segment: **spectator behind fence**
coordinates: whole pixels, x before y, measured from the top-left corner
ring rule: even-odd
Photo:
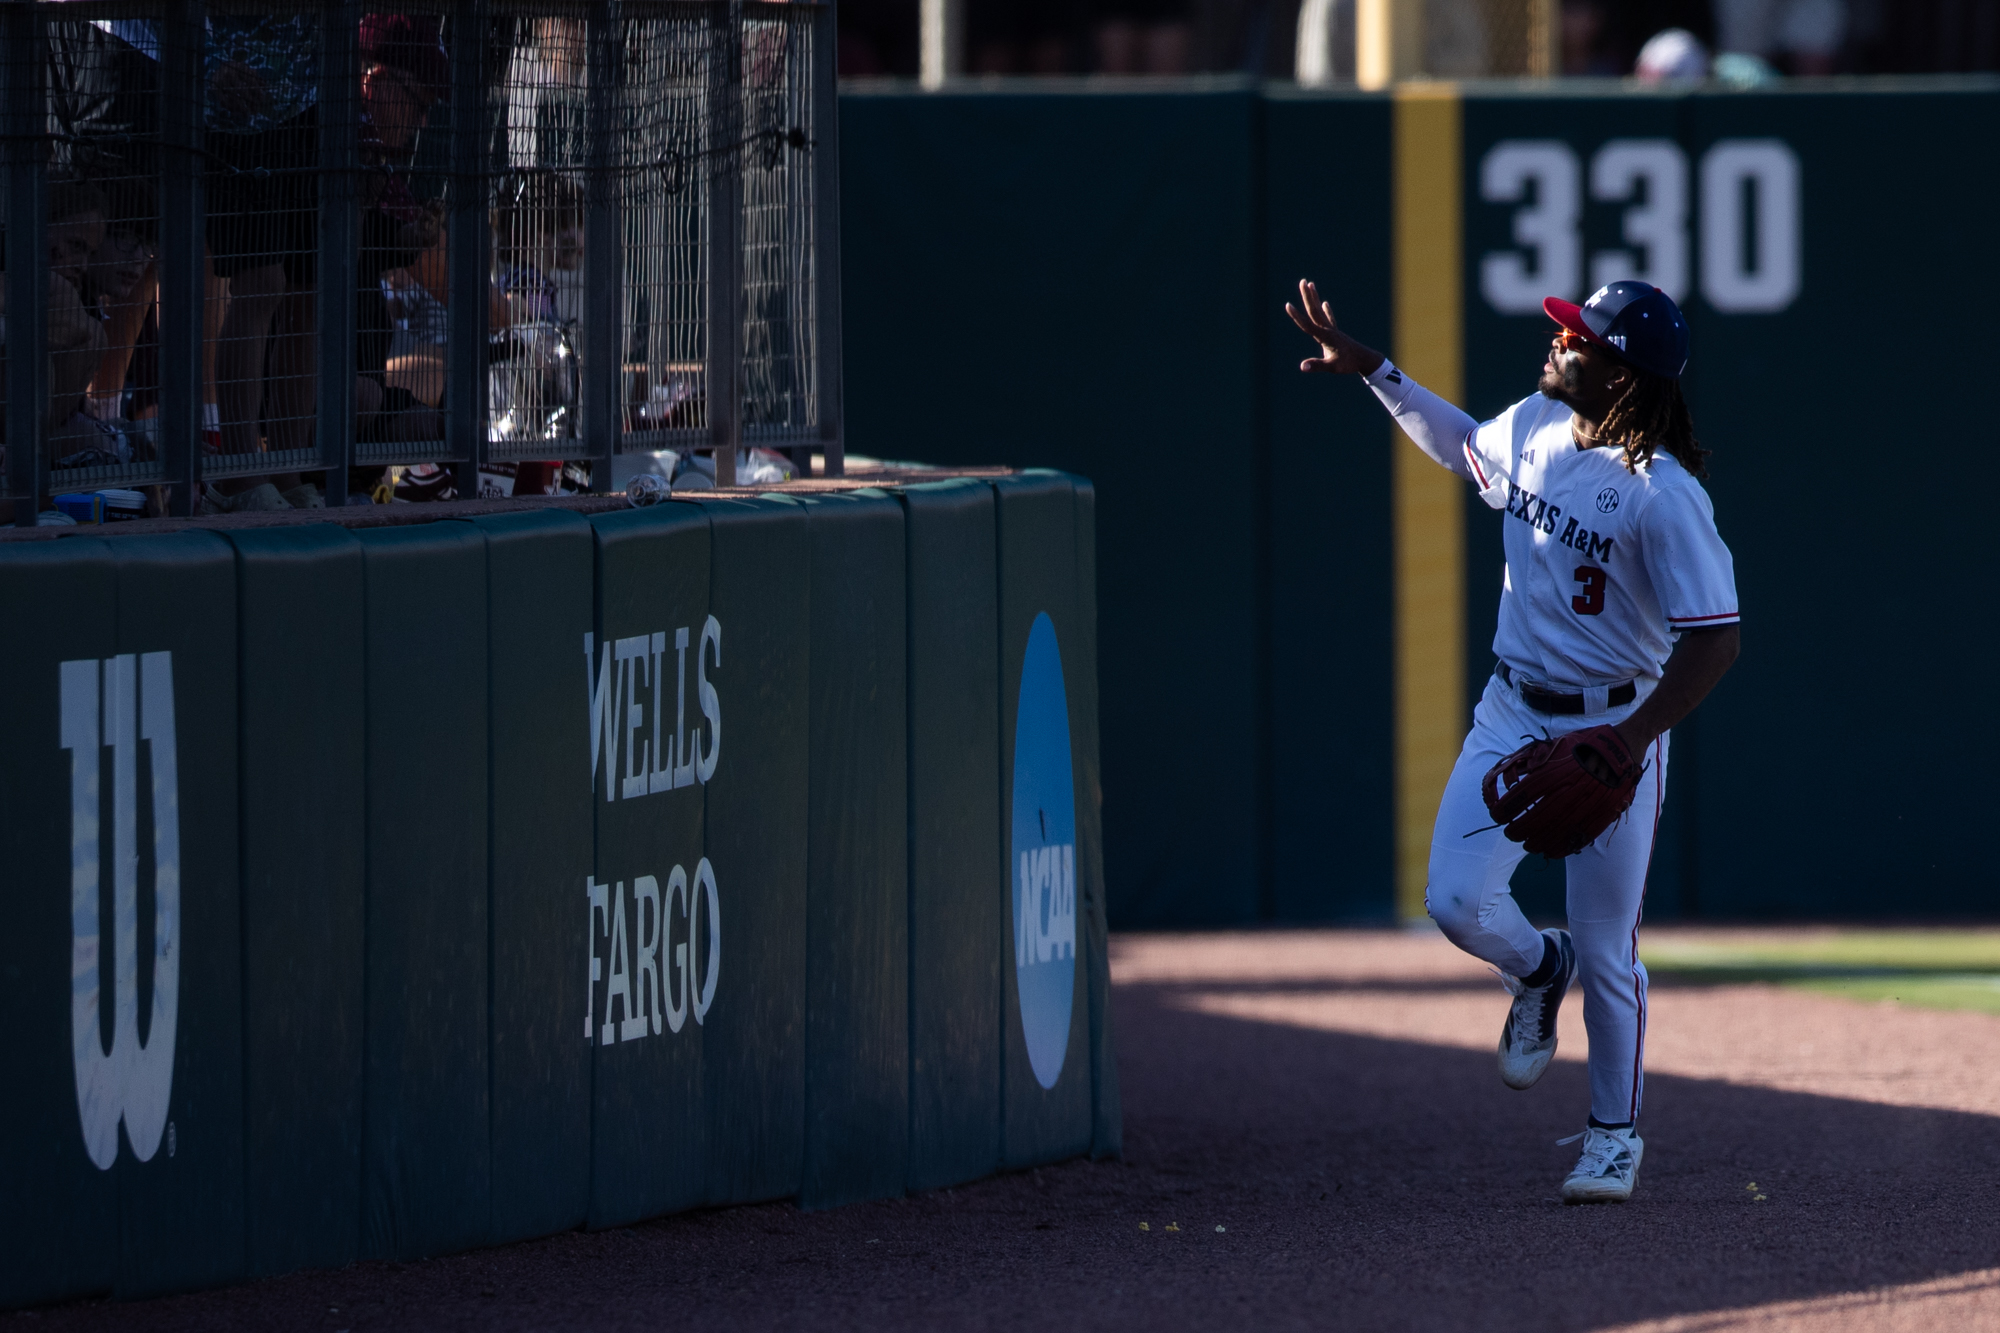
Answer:
[[[434,439],[443,433],[439,415],[384,385],[390,326],[380,287],[384,271],[406,265],[440,231],[440,210],[419,206],[410,191],[406,170],[430,110],[448,89],[449,69],[435,19],[371,12],[363,16],[357,38],[362,62],[359,116],[362,167],[355,395],[357,435],[364,440]],[[254,452],[261,424],[273,449],[300,448],[312,442],[316,393],[317,184],[317,106],[308,106],[289,120],[253,132],[236,151],[248,167],[258,153],[280,171],[275,185],[246,185],[237,204],[260,197],[283,213],[268,235],[278,261],[232,273],[231,327],[225,331],[225,346],[235,352],[234,397],[224,391],[224,452]],[[267,75],[280,65],[284,33],[266,29],[273,44],[239,46],[243,68]],[[321,503],[316,490],[294,473],[272,477],[270,486],[291,503],[308,507]],[[233,232],[235,249],[254,258],[255,216],[238,219],[249,231]],[[258,110],[260,127],[271,119],[271,110],[246,99],[240,107]],[[260,355],[269,369],[260,380],[244,377]],[[307,49],[302,43],[293,52],[295,70]]]
[[[314,293],[316,285],[319,33],[316,15],[219,16],[209,21],[207,135],[211,164],[206,176],[208,241],[214,272],[230,284],[217,361],[220,445],[225,454],[256,453],[263,447],[284,450],[306,447],[312,440],[316,351]]]
[[[511,167],[579,167],[584,163],[587,98],[586,24],[576,17],[517,18],[505,83],[508,160]]]
[[[133,380],[136,347],[152,313],[158,293],[156,206],[150,180],[131,178],[106,183],[105,193],[109,206],[105,237],[88,260],[82,292],[86,304],[104,324],[107,344],[91,381],[85,410],[97,420],[115,424],[131,419],[134,395],[157,391],[152,367],[142,379]]]
[[[243,188],[267,169],[264,145],[241,142],[308,111],[316,90],[310,47],[314,20],[222,13],[209,15],[203,28],[204,126],[208,136],[210,243],[204,253],[202,378],[203,438],[212,448],[220,444],[217,377],[218,348],[232,296],[228,275],[218,276],[212,259],[219,242],[230,272],[244,265],[243,243]],[[53,167],[71,176],[95,180],[114,195],[130,194],[144,203],[118,215],[132,218],[149,244],[155,240],[152,186],[162,168],[186,169],[160,156],[159,90],[160,30],[152,19],[122,18],[50,22],[48,78]],[[134,346],[149,318],[150,303],[138,298],[109,320],[106,355],[90,389],[92,414],[116,422],[111,406],[123,398],[128,409],[157,390],[150,377],[122,384],[118,368],[137,365]],[[260,349],[243,347],[242,326],[256,313],[258,284],[253,276],[236,284],[245,302],[238,310],[233,370],[243,392],[261,393],[264,365]],[[138,292],[157,291],[157,270],[140,280]],[[275,211],[249,226],[288,221]],[[245,360],[255,361],[255,370],[244,373]]]
[[[112,216],[103,242],[88,263],[84,296],[86,306],[102,323],[107,336],[83,409],[116,443],[112,446],[124,461],[139,462],[158,460],[159,369],[158,278],[156,243],[150,212],[138,218],[121,211],[117,191],[112,192]]]
[[[492,213],[494,285],[501,300],[496,328],[531,322],[560,323],[558,273],[573,273],[581,269],[583,250],[584,201],[578,186],[552,170],[514,172],[501,183],[500,198]]]
[[[97,456],[103,433],[82,410],[89,382],[105,347],[104,326],[84,304],[82,291],[91,257],[104,240],[106,204],[102,193],[88,183],[64,180],[51,183],[48,192],[48,274],[43,326],[47,356],[47,394],[42,413],[42,429],[48,441],[48,456],[56,465],[80,457],[89,462],[117,461]],[[4,374],[0,372],[0,431],[4,431]],[[5,284],[0,282],[0,330],[5,328]],[[0,466],[4,466],[4,451],[0,451]]]
[[[562,277],[576,275],[582,266],[583,196],[576,185],[552,170],[519,170],[501,179],[490,218],[492,230],[492,269],[488,303],[488,328],[493,335],[520,324],[560,324],[571,318],[563,300],[567,286]],[[386,384],[434,407],[441,403],[445,384],[445,319],[448,308],[448,247],[441,226],[405,267],[387,269],[382,279],[394,333],[387,362]]]
[[[108,206],[106,221],[110,231],[121,234],[118,247],[127,250],[133,232],[150,240],[155,228],[154,184],[160,171],[157,43],[149,25],[122,20],[95,22],[52,19],[47,25],[47,97],[51,140],[48,159],[55,180],[89,181],[104,192]],[[108,346],[98,374],[93,377],[87,410],[102,419],[115,419],[133,344],[145,312],[124,311],[122,299],[116,318],[105,318]],[[120,28],[147,41],[150,49],[141,49],[112,30]],[[134,292],[151,285],[151,277],[142,273],[134,282]],[[86,305],[93,305],[88,283],[78,285]]]
[[[441,203],[420,204],[412,194],[406,169],[431,110],[449,91],[449,60],[438,40],[436,22],[399,14],[365,15],[361,30],[364,166],[375,168],[362,177],[362,242],[357,319],[357,408],[361,438],[380,441],[435,439],[442,435],[441,399],[426,402],[390,376],[390,355],[395,329],[383,287],[393,272],[410,270],[425,255],[435,253],[442,274],[443,210]],[[441,277],[428,294],[442,305],[447,297]]]
[[[57,467],[117,462],[116,436],[108,432],[84,412],[86,392],[108,342],[102,320],[85,302],[91,260],[106,240],[109,207],[103,192],[87,181],[53,181],[48,189],[47,236],[50,280],[47,320],[49,357],[47,429],[52,463]]]
[[[221,275],[208,285],[206,307],[222,345],[220,442],[225,453],[310,445],[317,353],[313,338],[317,195],[317,30],[301,16],[215,15],[205,23],[206,121],[210,157],[207,262]],[[118,429],[157,417],[158,254],[151,181],[157,174],[159,29],[146,20],[54,24],[50,103],[60,151],[74,165],[114,173],[121,201],[113,206],[92,183],[69,175],[52,189],[49,438],[59,446],[56,464],[116,451],[120,462],[153,454],[151,431]],[[449,61],[434,19],[370,12],[360,27],[361,79],[362,196],[357,408],[364,439],[420,439],[441,436],[442,374],[420,399],[388,374],[390,322],[382,297],[383,275],[392,270],[441,310],[445,299],[442,206],[417,203],[407,173],[418,135],[449,86]],[[490,293],[492,326],[560,322],[558,276],[580,268],[582,209],[577,187],[549,171],[518,175],[495,211],[496,267]],[[551,80],[573,93],[581,75],[580,24],[550,21],[533,25],[539,43],[572,77]],[[538,128],[559,140],[582,127],[557,114]]]
[[[1654,34],[1641,49],[1633,72],[1640,82],[1650,86],[1663,84],[1700,82],[1710,74],[1710,61],[1708,51],[1693,34],[1684,29],[1673,28]]]
[[[1848,29],[1848,7],[1843,0],[1716,0],[1715,11],[1719,48],[1725,52],[1747,54],[1773,61],[1785,72],[1797,75],[1823,75],[1835,72]]]
[[[53,273],[48,276],[44,325],[49,364],[48,371],[50,390],[43,421],[44,432],[57,448],[77,452],[80,442],[87,444],[89,434],[69,429],[92,361],[102,349],[102,329],[84,308],[72,284]],[[0,475],[4,475],[8,454],[4,425],[7,403],[4,374],[5,356],[0,354]],[[0,352],[5,352],[6,308],[4,283],[0,283]],[[0,522],[12,522],[12,503],[0,502]]]

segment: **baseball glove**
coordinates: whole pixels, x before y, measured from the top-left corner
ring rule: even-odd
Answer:
[[[1590,845],[1630,807],[1643,769],[1612,725],[1598,725],[1555,738],[1534,741],[1504,758],[1486,774],[1481,788],[1487,809],[1509,839],[1523,844],[1528,852],[1551,858],[1569,857]],[[1608,783],[1591,773],[1580,759],[1580,752],[1590,752],[1612,780]]]

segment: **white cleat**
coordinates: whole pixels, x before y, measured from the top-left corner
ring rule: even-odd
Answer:
[[[1498,1044],[1498,1062],[1503,1083],[1520,1091],[1532,1087],[1543,1075],[1557,1048],[1557,1015],[1576,970],[1575,952],[1569,932],[1554,928],[1541,933],[1558,948],[1560,963],[1555,976],[1545,986],[1529,988],[1518,979],[1501,973],[1502,984],[1514,997]]]
[[[1565,1204],[1625,1202],[1630,1198],[1643,1154],[1643,1142],[1631,1128],[1613,1130],[1590,1125],[1584,1133],[1561,1142],[1573,1142],[1577,1136],[1584,1140],[1584,1146],[1577,1165],[1562,1184],[1562,1199]]]

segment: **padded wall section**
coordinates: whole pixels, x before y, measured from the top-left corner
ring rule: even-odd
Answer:
[[[0,675],[19,713],[0,741],[0,793],[10,892],[0,896],[0,1054],[9,1069],[0,1175],[8,1205],[0,1217],[0,1299],[19,1304],[105,1291],[136,1295],[226,1283],[243,1275],[243,1118],[237,809],[235,578],[230,547],[206,533],[108,543],[86,538],[0,550],[0,603],[11,629]]]
[[[996,912],[1003,924],[1003,1161],[1015,1168],[1083,1154],[1093,1145],[1092,1072],[1086,914],[1078,909],[1078,863],[1078,808],[1089,795],[1078,784],[1078,722],[1085,709],[1086,662],[1076,586],[1076,503],[1069,477],[1041,471],[995,482],[999,581],[1001,874]]]
[[[724,723],[724,745],[705,785],[704,845],[719,887],[722,959],[716,996],[701,1029],[707,1136],[705,1197],[710,1204],[737,1203],[793,1196],[799,1192],[804,1152],[807,904],[809,605],[811,546],[805,508],[793,500],[771,498],[701,500],[710,523],[709,610],[721,633],[706,668]]]
[[[590,978],[588,1000],[570,1019],[579,1038],[587,1019],[594,1062],[590,1226],[619,1225],[703,1203],[707,1126],[702,1081],[702,1019],[724,984],[710,941],[731,928],[703,845],[704,769],[720,759],[717,721],[705,711],[703,648],[709,619],[710,543],[708,518],[697,505],[665,504],[595,517],[598,618],[587,662],[590,790],[596,821],[595,875],[574,891],[573,908],[589,928],[588,956],[578,955],[576,979]]]
[[[366,625],[362,546],[342,527],[317,525],[232,532],[237,565],[241,770],[247,1267],[253,1276],[352,1263],[360,1245],[363,1100],[366,804],[364,800]]]
[[[1991,754],[2000,742],[2000,720],[1988,707],[1960,707],[1942,736],[1900,709],[1870,706],[1886,682],[1939,682],[1917,689],[1961,696],[1957,681],[2000,653],[1989,574],[1994,512],[1981,484],[1957,480],[1961,441],[1977,456],[1995,439],[1989,380],[2000,354],[2000,329],[1976,302],[1947,298],[1961,276],[1986,270],[2000,204],[2000,173],[1984,167],[2000,134],[2000,92],[1984,89],[1693,97],[1685,130],[1697,198],[1697,256],[1711,203],[1700,192],[1723,141],[1783,143],[1798,159],[1798,294],[1780,310],[1718,310],[1714,289],[1747,286],[1702,274],[1691,322],[1690,402],[1701,443],[1714,450],[1708,486],[1721,534],[1732,548],[1743,617],[1743,657],[1672,741],[1666,812],[1692,813],[1682,894],[1706,917],[1968,918],[1992,911]],[[1827,354],[1828,333],[1860,314],[1875,328],[1924,329],[1908,370],[1848,375]],[[1770,754],[1784,754],[1799,772],[1840,773],[1862,754],[1874,773],[1906,775],[1886,782],[1771,782],[1762,772]],[[1772,836],[1774,830],[1836,830],[1833,836]]]
[[[908,927],[904,525],[901,506],[885,495],[866,491],[808,502],[811,548],[806,1136],[802,1204],[821,1207],[902,1192],[908,1141]]]
[[[1692,354],[1682,382],[1701,444],[1712,450],[1705,486],[1734,559],[1746,651],[1710,697],[1674,731],[1667,797],[1648,882],[1647,917],[1961,916],[1985,910],[1984,755],[1997,724],[1979,713],[1947,753],[1891,711],[1853,708],[1879,681],[1931,678],[1940,662],[1983,661],[1993,634],[1984,616],[1967,616],[1990,527],[1978,488],[1940,485],[1930,468],[1880,468],[1883,442],[1909,433],[1908,377],[1852,375],[1832,385],[1825,368],[1824,331],[1863,309],[1880,325],[1925,327],[1924,384],[1977,384],[2000,347],[1990,320],[1934,299],[1937,276],[1983,250],[2000,193],[1994,173],[1964,170],[2000,129],[2000,101],[1989,88],[1941,82],[1831,91],[1466,98],[1464,143],[1467,408],[1482,418],[1532,392],[1552,326],[1528,301],[1503,310],[1480,280],[1489,264],[1531,258],[1516,229],[1533,200],[1481,196],[1482,172],[1513,143],[1538,142],[1538,171],[1574,171],[1579,207],[1571,233],[1577,264],[1569,296],[1584,296],[1621,252],[1676,295],[1688,317]],[[1505,518],[1468,496],[1468,694],[1481,688],[1491,667]],[[1887,772],[1924,772],[1933,780],[1881,790],[1855,786],[1772,788],[1739,738],[1752,736],[1821,771],[1862,750]],[[1990,413],[1978,394],[1946,393],[1924,417],[1927,437],[1987,439]],[[1513,886],[1531,916],[1558,920],[1564,908],[1562,869],[1529,857]],[[1770,827],[1839,827],[1844,836],[1816,841],[1766,837]],[[1867,631],[1828,654],[1825,627],[1866,617]],[[1630,230],[1643,223],[1658,239],[1635,250]],[[1811,466],[1801,469],[1790,441],[1810,441]],[[1862,516],[1827,537],[1827,514]],[[1868,477],[1865,506],[1854,503],[1851,476]],[[1914,526],[1883,517],[1922,514],[1921,541]],[[1802,552],[1812,553],[1813,578],[1798,577]]]
[[[26,890],[0,896],[0,1052],[16,1077],[1,1111],[0,1179],[16,1204],[0,1216],[0,1299],[15,1303],[193,1288],[369,1257],[415,1258],[566,1229],[795,1194],[811,1208],[973,1179],[1008,1160],[1045,1161],[1091,1147],[1116,1151],[1116,1096],[1101,1005],[1104,931],[1097,830],[1089,815],[1045,826],[1034,913],[1013,913],[1002,748],[1036,614],[1072,657],[1041,677],[1064,727],[1056,768],[1096,801],[1092,603],[1067,585],[1093,562],[1089,489],[1047,472],[1000,485],[966,482],[815,498],[708,499],[584,519],[556,511],[352,533],[333,525],[0,546],[0,611],[18,631],[0,662],[23,722],[0,735],[0,851]],[[1012,967],[1019,925],[1068,960],[1060,1080],[1034,1088]]]
[[[137,669],[127,675],[137,701],[136,751],[129,779],[116,753],[100,828],[113,834],[99,849],[112,868],[114,903],[125,899],[120,876],[132,872],[135,892],[137,1023],[114,1026],[114,1046],[138,1039],[144,1052],[130,1065],[125,1088],[125,1147],[117,1164],[120,1224],[117,1295],[131,1297],[224,1284],[244,1276],[244,1076],[241,914],[237,828],[237,577],[233,549],[215,534],[191,532],[106,542],[117,569],[118,654]],[[143,1104],[149,1067],[155,1059],[168,1078],[164,1125],[149,1153]],[[99,977],[115,957],[122,989],[127,942],[100,932]],[[107,721],[118,674],[104,675]],[[134,788],[130,820],[121,810],[125,780]]]
[[[1270,915],[1284,921],[1386,921],[1394,915],[1392,550],[1391,477],[1395,428],[1370,391],[1350,377],[1300,374],[1298,364],[1317,350],[1282,311],[1303,277],[1313,279],[1345,329],[1374,347],[1391,345],[1391,103],[1381,97],[1272,91],[1264,103],[1265,161],[1275,167],[1263,175],[1264,264],[1256,311],[1267,349],[1260,371],[1270,430],[1268,679]]]
[[[1260,415],[1271,318],[1283,293],[1259,287],[1259,98],[1248,89],[1098,92],[1063,82],[1035,94],[983,89],[969,80],[960,91],[845,93],[841,99],[842,266],[848,444],[854,452],[943,463],[1060,467],[1096,481],[1106,587],[1101,648],[1106,678],[1120,683],[1103,697],[1104,818],[1113,920],[1124,926],[1225,924],[1259,915],[1257,806]],[[969,287],[980,290],[984,354],[968,359],[949,339],[911,335],[935,321],[932,292]],[[1294,175],[1343,174],[1348,158],[1386,153],[1386,138],[1313,142]],[[1198,715],[1217,783],[1186,782],[1183,734],[1160,719]],[[1355,195],[1310,217],[1322,229],[1385,213],[1386,194]],[[1104,311],[1124,326],[1173,330],[1171,338],[1106,336]],[[1292,475],[1327,476],[1325,459],[1291,459]],[[1342,497],[1387,494],[1342,472]],[[1190,483],[1205,487],[1197,516],[1187,497]],[[1386,440],[1371,436],[1386,479]],[[1379,248],[1354,262],[1384,267]]]
[[[583,517],[557,509],[475,519],[486,541],[490,685],[490,872],[492,959],[492,1239],[496,1242],[539,1236],[580,1226],[587,1215],[590,1183],[590,1047],[579,1039],[576,999],[588,955],[587,887],[593,867],[593,807],[586,773],[590,757],[589,697],[581,651],[594,626],[595,547],[591,528]]]
[[[10,890],[0,897],[0,1063],[7,1071],[7,1095],[0,1098],[0,1214],[0,1301],[13,1305],[60,1300],[109,1290],[118,1256],[115,1161],[130,1154],[114,1121],[108,1148],[100,1131],[95,1164],[81,1128],[76,1070],[78,1046],[102,1058],[106,1025],[91,1033],[87,1008],[80,1043],[73,1033],[72,974],[78,941],[73,934],[74,867],[82,868],[82,900],[89,909],[106,911],[91,834],[109,825],[110,766],[97,734],[101,664],[117,652],[117,569],[104,541],[92,538],[0,545],[0,621],[9,627],[0,661],[0,694],[14,711],[0,735],[0,840]],[[71,749],[65,747],[65,673],[72,699]],[[81,790],[75,782],[77,750],[82,750]]]
[[[406,1258],[471,1248],[490,1235],[488,1003],[487,746],[488,703],[486,550],[483,536],[468,524],[436,523],[413,528],[365,530],[358,536],[364,552],[367,636],[367,923],[363,1253],[370,1256]]]
[[[1092,1077],[1092,1156],[1122,1156],[1122,1109],[1111,1018],[1107,902],[1104,877],[1101,764],[1099,756],[1095,512],[1095,490],[1088,480],[1073,477],[1076,570],[1078,681],[1074,692],[1081,702],[1073,726],[1076,761],[1078,890],[1084,917],[1080,924],[1087,933],[1084,955],[1090,1019],[1090,1053]]]
[[[1001,963],[1007,947],[993,903],[1003,892],[999,785],[999,665],[994,498],[990,485],[957,479],[903,489],[908,588],[909,1015],[910,1161],[907,1182],[912,1190],[939,1188],[988,1175],[999,1165]]]

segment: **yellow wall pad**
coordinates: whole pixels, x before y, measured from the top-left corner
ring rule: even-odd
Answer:
[[[1392,426],[1394,514],[1397,906],[1404,919],[1421,918],[1432,827],[1443,791],[1464,736],[1464,482],[1427,458]],[[1461,208],[1462,104],[1455,85],[1406,83],[1394,93],[1394,359],[1411,377],[1449,401],[1464,402]]]

